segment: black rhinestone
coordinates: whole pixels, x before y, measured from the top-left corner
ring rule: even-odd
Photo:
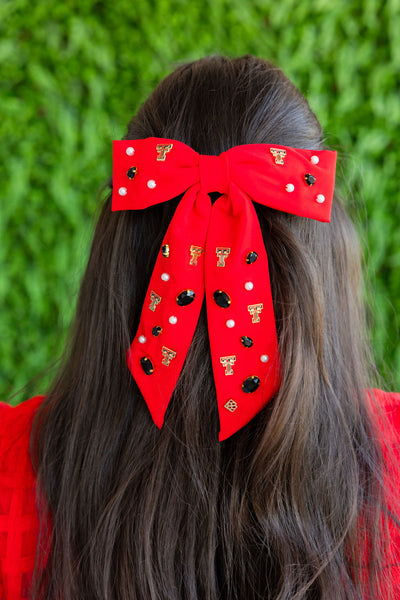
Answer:
[[[218,290],[213,293],[214,302],[215,301],[217,305],[223,308],[227,308],[231,304],[231,300],[228,294],[222,290]]]
[[[249,376],[242,384],[242,390],[246,393],[251,393],[255,391],[259,387],[260,383],[260,379],[256,376]]]
[[[176,301],[179,306],[184,306],[188,305],[192,303],[195,297],[195,292],[192,290],[188,289],[183,291],[177,296]]]
[[[152,332],[153,336],[157,337],[162,331],[162,327],[160,326],[156,326],[152,328]]]
[[[163,244],[162,247],[161,251],[163,256],[165,257],[169,257],[170,253],[170,249],[168,244]]]
[[[143,357],[140,359],[140,363],[146,375],[150,375],[152,374],[154,370],[153,365],[149,357]]]
[[[132,167],[127,171],[127,175],[130,180],[134,179],[135,176],[137,172],[137,167]]]
[[[242,336],[240,340],[243,346],[247,348],[251,347],[253,344],[253,339],[247,336]]]
[[[304,175],[305,182],[306,182],[308,186],[312,186],[316,182],[316,178],[312,174],[308,173]]]
[[[251,264],[255,262],[257,260],[258,256],[258,254],[257,253],[253,251],[254,252],[250,252],[247,254],[246,261],[247,264]]]

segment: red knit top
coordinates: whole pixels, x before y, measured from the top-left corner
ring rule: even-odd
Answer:
[[[28,598],[35,559],[38,530],[38,520],[35,499],[35,478],[29,454],[29,439],[32,419],[44,396],[37,396],[15,407],[0,402],[0,600],[20,600]],[[381,430],[384,437],[393,448],[396,456],[400,461],[400,394],[388,393],[376,390],[376,396],[388,418],[388,424]],[[400,598],[400,533],[394,524],[391,528],[390,553],[390,562],[398,565],[390,571],[395,586],[397,597]],[[391,481],[391,495],[396,498],[400,498],[400,474],[398,467],[394,468],[388,464]]]

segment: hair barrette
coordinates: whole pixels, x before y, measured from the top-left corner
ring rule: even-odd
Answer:
[[[149,138],[137,140],[113,141],[113,185],[112,210],[140,210],[169,200],[184,192],[163,240],[149,284],[137,332],[127,353],[127,364],[141,391],[155,424],[161,429],[167,408],[191,343],[205,294],[209,336],[220,423],[219,441],[226,439],[249,422],[277,392],[280,382],[280,366],[277,333],[270,285],[267,254],[253,202],[303,217],[329,222],[335,181],[336,151],[300,149],[277,145],[255,144],[236,146],[218,155],[201,155],[185,144],[172,139]],[[221,196],[212,204],[210,192],[221,192]]]

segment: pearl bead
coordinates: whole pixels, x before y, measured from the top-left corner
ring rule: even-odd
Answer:
[[[254,286],[253,282],[249,281],[245,283],[244,286],[247,291],[251,291],[252,290]]]
[[[133,155],[135,151],[133,147],[130,147],[126,148],[126,153],[128,156],[132,156]]]
[[[312,164],[318,164],[319,162],[319,157],[315,155],[313,155],[310,160]]]
[[[156,183],[155,180],[148,180],[147,185],[150,189],[154,189],[156,187]]]
[[[264,354],[260,356],[260,361],[264,363],[268,362],[269,358],[268,355]]]
[[[139,343],[144,344],[146,341],[146,337],[144,335],[140,335],[138,339]]]
[[[127,188],[123,187],[120,187],[118,191],[119,195],[124,196],[127,194]]]
[[[317,203],[323,203],[325,200],[325,196],[322,194],[318,194],[315,199]]]
[[[169,323],[172,324],[176,324],[178,319],[177,318],[176,316],[170,316],[169,319]]]
[[[170,279],[170,275],[167,273],[162,273],[161,278],[164,281],[168,281]]]
[[[233,328],[235,325],[235,321],[232,319],[228,319],[226,322],[226,326],[229,328]]]
[[[293,184],[292,183],[288,183],[285,187],[286,191],[289,192],[293,192],[295,188]]]

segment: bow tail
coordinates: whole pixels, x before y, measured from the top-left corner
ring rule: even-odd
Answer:
[[[232,182],[228,195],[221,196],[212,207],[206,247],[205,266],[205,281],[208,325],[220,423],[219,441],[224,440],[246,425],[267,403],[279,389],[279,360],[278,343],[269,277],[268,260],[257,215],[251,200]]]
[[[211,208],[210,197],[199,190],[199,186],[193,186],[186,193],[178,205],[162,243],[150,281],[141,315],[139,326],[135,337],[127,354],[127,364],[144,398],[155,424],[161,429],[163,424],[166,410],[181,371],[196,327],[204,296],[204,248]]]

